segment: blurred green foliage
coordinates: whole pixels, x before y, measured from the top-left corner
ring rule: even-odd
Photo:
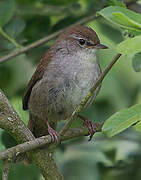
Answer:
[[[55,158],[60,169],[66,180],[115,180],[119,179],[128,180],[132,179],[137,180],[141,180],[141,150],[141,134],[137,132],[133,127],[112,138],[108,139],[101,133],[97,133],[93,138],[92,142],[88,142],[88,137],[80,138],[61,144],[55,154]],[[119,5],[123,7],[123,3],[115,0],[110,1],[98,0],[41,0],[2,0],[0,3],[0,20],[6,14],[4,21],[0,21],[0,26],[10,37],[15,39],[20,44],[24,46],[50,34],[79,20],[81,18],[89,15],[95,13],[106,6],[113,5]],[[141,103],[141,73],[136,73],[132,67],[132,59],[131,55],[126,54],[117,62],[103,82],[102,88],[95,102],[89,108],[84,110],[82,113],[91,120],[100,122],[107,119],[113,114],[123,108],[126,108],[137,103]],[[36,66],[39,61],[41,56],[54,41],[53,40],[27,53],[13,58],[6,62],[0,64],[0,87],[5,93],[16,110],[24,122],[27,124],[28,118],[28,112],[24,112],[22,109],[22,97],[26,86],[34,71]],[[87,25],[91,27],[96,31],[100,38],[101,42],[110,48],[107,50],[101,50],[98,55],[102,69],[103,70],[117,52],[117,45],[124,40],[123,31],[118,27],[100,17],[98,19],[90,22]],[[25,166],[23,163],[11,165],[9,180],[14,180],[18,179],[23,180],[39,180],[43,179],[38,169],[32,165]],[[1,57],[16,49],[15,45],[1,34],[0,35],[0,57]],[[7,133],[0,129],[0,150],[4,150],[4,149],[15,145],[15,142]],[[133,60],[133,68],[137,71],[140,64],[140,56],[136,56]],[[74,127],[82,125],[79,119],[73,123]],[[4,2],[8,3],[8,7],[5,7]],[[1,167],[0,169],[0,177],[1,175]],[[136,128],[141,129],[141,127],[136,127]],[[136,57],[139,61],[135,60]]]

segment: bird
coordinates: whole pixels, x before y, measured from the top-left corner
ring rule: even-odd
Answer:
[[[81,102],[86,96],[89,91],[94,85],[102,73],[96,53],[100,49],[105,49],[108,47],[102,44],[101,44],[97,34],[92,28],[82,25],[76,25],[67,28],[61,33],[53,45],[49,48],[41,59],[31,79],[28,84],[23,97],[23,110],[29,109],[29,117],[28,128],[31,130],[35,137],[38,137],[50,134],[52,142],[58,141],[59,134],[56,130],[57,123],[61,120],[67,120],[72,114]],[[95,132],[95,128],[91,121],[87,119],[80,115],[77,116],[84,120],[84,124],[88,127],[90,134],[90,140]],[[97,95],[100,89],[101,85],[99,85],[90,99],[84,108],[85,108],[93,102]]]

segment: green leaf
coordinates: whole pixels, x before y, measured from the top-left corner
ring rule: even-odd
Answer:
[[[103,126],[102,131],[106,136],[111,137],[123,131],[128,128],[135,123],[141,120],[141,104],[136,104],[138,105],[135,105],[129,108],[125,109],[122,110],[118,112],[113,115],[108,119],[105,122]]]
[[[140,122],[138,123],[133,127],[137,130],[135,131],[137,131],[141,132],[141,122]]]
[[[23,20],[19,18],[14,18],[14,20],[13,18],[11,22],[10,20],[10,24],[9,22],[7,26],[6,24],[5,30],[8,35],[13,38],[15,38],[20,34],[22,33],[25,27],[25,23],[24,20]]]
[[[111,6],[106,8],[105,8],[98,12],[99,13],[97,14],[102,16],[109,21],[123,28],[128,29],[129,29],[137,31],[141,31],[141,15],[125,8],[117,6]]]
[[[15,12],[16,7],[15,2],[14,0],[7,0],[0,3],[0,27],[2,27],[6,25],[10,20],[13,16]]]
[[[117,51],[122,54],[127,54],[127,55],[131,54],[133,55],[141,51],[141,35],[137,36],[133,38],[130,38],[126,40],[121,42],[122,43],[119,43],[117,47]]]
[[[131,19],[128,18],[130,17],[128,17],[122,13],[120,12],[115,12],[114,14],[113,12],[113,16],[115,17],[117,23],[118,23],[122,26],[123,26],[127,25],[126,26],[131,28],[129,29],[133,29],[138,30],[138,27],[140,31],[141,29],[141,24],[137,23]]]
[[[6,39],[12,43],[15,47],[19,48],[23,47],[21,45],[17,43],[15,39],[11,38],[0,26],[0,34]]]
[[[109,0],[108,2],[108,6],[118,6],[125,7],[126,9],[126,5],[120,0]]]
[[[136,54],[135,54],[132,60],[132,64],[133,68],[136,72],[140,72],[141,70],[141,52],[140,52]]]

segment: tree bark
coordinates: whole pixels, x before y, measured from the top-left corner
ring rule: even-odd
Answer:
[[[20,118],[16,112],[10,104],[8,100],[5,96],[1,89],[0,92],[0,128],[4,129],[5,130],[19,143],[23,143],[27,141],[35,140],[35,138],[31,132],[26,126]],[[38,166],[45,179],[46,180],[62,180],[63,178],[63,177],[59,171],[57,166],[53,159],[53,152],[49,150],[43,149],[39,149],[37,150],[31,151],[27,153],[29,159]]]

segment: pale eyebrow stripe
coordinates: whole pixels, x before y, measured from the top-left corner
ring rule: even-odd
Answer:
[[[83,37],[78,37],[77,35],[73,34],[69,36],[72,37],[75,39],[82,39],[87,40]]]
[[[82,39],[83,39],[88,43],[91,45],[96,45],[90,40],[85,39],[87,38],[81,37],[76,36],[78,35],[73,34],[69,36],[72,37],[77,40]]]

